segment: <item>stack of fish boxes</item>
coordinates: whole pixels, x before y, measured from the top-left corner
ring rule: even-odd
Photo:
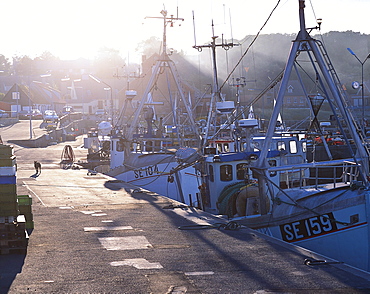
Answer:
[[[17,197],[18,201],[18,205],[19,211],[21,215],[24,215],[26,222],[26,229],[33,229],[34,227],[33,217],[32,210],[32,197],[29,195],[18,195]]]
[[[14,154],[13,146],[7,145],[0,145],[0,254],[17,253],[23,253],[27,248],[28,234],[27,236],[25,218],[23,215],[19,215],[16,186],[16,158]]]

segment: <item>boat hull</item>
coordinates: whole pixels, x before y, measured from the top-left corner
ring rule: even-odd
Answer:
[[[121,180],[142,188],[183,203],[190,206],[198,206],[200,201],[199,196],[199,191],[198,186],[200,185],[194,167],[189,167],[173,172],[173,170],[179,166],[179,164],[172,155],[155,154],[151,153],[131,161],[119,172],[111,173],[112,176],[119,180]]]
[[[236,221],[255,229],[265,234],[319,253],[328,257],[366,271],[370,271],[369,226],[367,221],[370,192],[362,190],[353,190],[343,187],[344,188],[335,189],[322,193],[318,193],[308,196],[301,193],[301,199],[295,199],[299,206],[304,207],[307,202],[316,203],[313,209],[306,209],[284,203],[286,199],[282,199],[282,203],[273,209],[273,213],[268,215],[242,218],[235,219]]]

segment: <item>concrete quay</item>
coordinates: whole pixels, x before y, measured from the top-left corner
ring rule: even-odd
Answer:
[[[313,252],[280,241],[246,228],[236,230],[216,229],[217,224],[226,222],[225,220],[192,208],[186,207],[165,197],[116,180],[102,174],[88,175],[85,169],[61,169],[59,162],[64,143],[41,148],[21,148],[15,145],[18,167],[17,176],[18,194],[31,194],[33,201],[34,230],[30,233],[27,254],[0,255],[0,293],[156,293],[304,293],[370,293],[370,274],[353,268],[339,262],[330,260]],[[83,159],[87,152],[81,148],[82,138],[69,143],[73,145],[77,159]],[[43,163],[41,175],[35,177],[32,163],[34,158]],[[307,265],[303,262],[308,258],[314,260],[327,260],[325,264]],[[3,140],[8,135],[0,129]]]

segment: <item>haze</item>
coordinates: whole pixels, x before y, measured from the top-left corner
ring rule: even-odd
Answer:
[[[256,34],[279,0],[176,0],[148,0],[144,1],[110,0],[102,1],[80,0],[33,0],[2,0],[2,20],[3,26],[0,53],[8,58],[25,55],[34,58],[46,51],[62,59],[93,58],[97,55],[98,50],[105,47],[119,50],[121,56],[128,60],[137,61],[140,55],[136,50],[138,43],[153,36],[162,39],[163,21],[159,19],[144,19],[148,16],[161,17],[160,11],[165,8],[170,15],[178,16],[186,20],[176,22],[173,28],[168,27],[168,45],[178,51],[182,50],[188,54],[197,54],[192,47],[194,43],[193,10],[195,17],[196,42],[202,44],[209,41],[212,34],[211,23],[213,18],[215,25],[215,35],[223,35],[227,38],[241,39],[246,35]],[[367,14],[370,10],[370,0],[306,0],[306,26],[316,26],[316,18],[323,18],[322,32],[350,30],[370,34],[370,22]],[[261,33],[296,33],[298,29],[298,0],[282,0],[270,21]]]

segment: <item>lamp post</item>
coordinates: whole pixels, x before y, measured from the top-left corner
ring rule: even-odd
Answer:
[[[114,115],[113,102],[112,87],[103,81],[99,79],[92,75],[89,75],[90,78],[99,83],[101,83],[107,86],[110,90],[110,97],[111,111],[112,127],[114,127],[114,122],[113,117]]]
[[[361,61],[353,51],[349,48],[346,49],[358,60],[361,65],[361,85],[360,83],[361,89],[362,107],[362,127],[365,134],[365,105],[364,88],[364,65],[366,61],[370,58],[370,52],[367,56],[364,60],[365,61]],[[354,88],[357,88],[359,86],[354,86]]]

